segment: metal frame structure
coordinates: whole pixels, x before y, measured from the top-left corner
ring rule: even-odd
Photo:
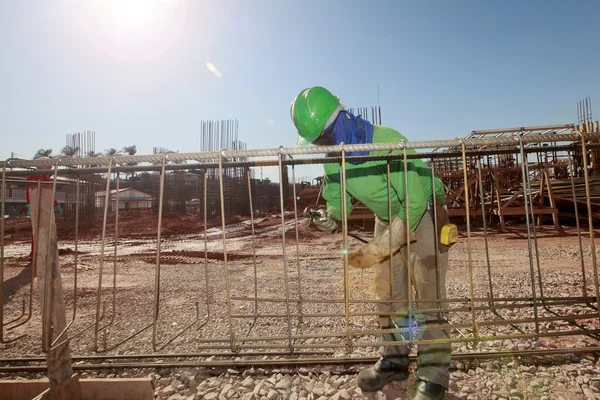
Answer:
[[[115,235],[108,233],[108,198],[104,203],[99,262],[94,317],[90,324],[78,321],[77,256],[75,262],[73,315],[66,329],[53,341],[47,310],[43,310],[42,339],[44,351],[50,351],[74,340],[91,340],[95,352],[114,358],[114,351],[146,334],[151,335],[151,352],[128,355],[136,359],[168,357],[162,352],[178,338],[224,318],[226,329],[223,336],[202,338],[194,341],[193,351],[178,354],[182,357],[193,357],[199,354],[222,356],[232,355],[283,354],[306,359],[288,362],[327,363],[326,359],[313,357],[339,350],[351,351],[359,347],[392,346],[402,344],[415,345],[440,341],[416,339],[403,342],[381,342],[372,337],[384,333],[406,333],[409,329],[356,329],[352,319],[379,316],[380,312],[356,310],[356,306],[386,302],[379,299],[353,299],[350,288],[348,254],[350,232],[345,211],[348,206],[344,195],[340,261],[343,265],[343,297],[323,299],[303,296],[303,255],[299,251],[298,213],[294,191],[294,215],[285,214],[283,185],[280,185],[281,249],[281,278],[284,285],[278,290],[279,296],[261,297],[257,281],[257,262],[255,224],[252,202],[251,167],[278,166],[281,178],[290,167],[294,183],[296,166],[308,164],[340,163],[342,193],[346,185],[346,164],[351,161],[380,160],[388,163],[388,183],[391,162],[403,163],[405,170],[409,159],[428,159],[433,167],[432,178],[443,160],[461,160],[457,166],[464,182],[474,182],[464,186],[464,214],[467,220],[466,233],[469,293],[462,297],[443,299],[422,306],[421,312],[433,311],[451,315],[447,322],[423,326],[423,330],[452,329],[456,334],[451,338],[440,342],[465,343],[506,339],[533,339],[579,335],[600,339],[600,301],[592,201],[590,193],[589,156],[600,149],[600,130],[596,129],[579,130],[565,126],[566,133],[555,132],[556,128],[540,127],[520,128],[492,138],[487,136],[490,132],[479,132],[478,136],[447,140],[313,147],[300,147],[253,150],[227,150],[196,153],[171,153],[155,155],[115,155],[110,157],[78,158],[61,157],[50,160],[9,160],[1,164],[3,188],[8,177],[27,175],[53,175],[54,181],[47,190],[55,191],[57,175],[77,179],[82,174],[103,174],[106,178],[106,196],[110,191],[110,177],[114,174],[118,190],[120,172],[156,171],[160,174],[158,226],[155,244],[154,287],[151,314],[139,329],[108,345],[110,335],[120,327],[117,318],[118,299],[119,209],[115,211]],[[594,294],[588,294],[584,253],[580,243],[580,257],[584,284],[581,297],[545,296],[535,220],[538,216],[534,201],[529,157],[549,151],[566,153],[569,179],[574,190],[577,172],[572,161],[574,152],[582,154],[591,257],[588,267],[593,271]],[[516,154],[520,161],[523,210],[527,233],[530,287],[519,297],[498,297],[494,295],[490,260],[486,262],[489,289],[487,296],[476,296],[474,290],[474,270],[470,217],[481,213],[486,252],[488,248],[486,220],[489,210],[482,201],[471,206],[474,196],[485,198],[482,182],[485,176],[479,160],[483,157],[498,157],[504,154]],[[197,245],[204,248],[204,256],[198,260],[205,276],[204,286],[196,289],[205,294],[194,299],[194,313],[175,334],[167,335],[159,329],[166,295],[161,292],[163,200],[165,196],[165,178],[168,170],[203,170],[204,232]],[[231,271],[236,260],[230,258],[224,182],[227,167],[245,170],[248,191],[254,282],[243,296],[233,292]],[[207,219],[207,171],[215,171],[219,177],[222,262],[217,265],[225,280],[225,290],[216,302],[209,277]],[[32,319],[32,296],[27,313],[24,300],[22,315],[5,319],[4,304],[0,302],[0,344],[15,343],[24,337],[10,333]],[[308,333],[303,332],[305,321],[314,318],[343,319],[343,329]],[[5,258],[5,221],[1,218],[0,235],[0,298],[3,298]],[[269,321],[283,326],[283,334],[266,335],[254,334],[253,329],[260,321]],[[386,150],[388,155],[348,157],[347,152]],[[113,284],[107,287],[103,280],[105,265],[112,259]],[[503,315],[505,310],[528,310],[529,317],[516,319]],[[565,321],[570,329],[555,330],[544,328],[543,323]],[[279,312],[260,313],[260,306],[267,303],[281,305]],[[24,359],[0,360],[4,363],[15,364],[39,360],[30,356]],[[494,327],[513,327],[511,334],[494,335]],[[31,365],[3,366],[0,371],[27,370]],[[563,312],[563,307],[578,306],[584,311],[576,315]],[[337,312],[316,312],[308,310],[328,305],[336,308]],[[251,305],[250,312],[238,312],[237,304]],[[293,240],[287,237],[289,223],[295,227]],[[112,257],[105,255],[110,241],[113,247]],[[303,157],[316,154],[329,154],[327,158]],[[577,231],[581,241],[583,235],[577,218]],[[410,310],[413,300],[410,295],[406,303]],[[574,351],[598,351],[598,347]],[[408,149],[423,150],[410,155]],[[545,131],[534,135],[526,133],[539,130]],[[411,195],[407,192],[407,213]],[[0,208],[4,209],[4,189]],[[75,233],[76,252],[79,238]],[[478,160],[473,170],[471,160]],[[53,167],[49,169],[29,169],[38,167]],[[317,338],[320,343],[306,343]],[[48,291],[39,294],[47,299]],[[269,360],[273,365],[284,362]],[[80,223],[77,212],[75,226]],[[107,291],[111,300],[105,300]],[[205,304],[200,306],[201,296]]]

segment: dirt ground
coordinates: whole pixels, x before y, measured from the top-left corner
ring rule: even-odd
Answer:
[[[304,338],[292,339],[293,344],[335,350],[335,357],[376,356],[380,338],[367,332],[378,327],[374,304],[364,301],[373,299],[373,269],[349,269],[348,283],[351,314],[364,313],[350,318],[350,329],[357,333],[351,353],[344,352],[345,318],[343,301],[345,289],[341,235],[319,233],[300,217],[297,234],[293,213],[287,212],[283,230],[280,214],[262,215],[253,224],[240,218],[228,222],[224,242],[219,220],[207,227],[206,239],[199,216],[165,215],[160,263],[159,310],[156,332],[144,328],[152,321],[156,295],[156,217],[145,213],[121,213],[118,236],[115,242],[114,221],[109,222],[102,260],[99,226],[92,224],[81,229],[76,253],[72,226],[58,221],[60,260],[68,319],[72,318],[75,298],[78,310],[69,334],[83,333],[71,341],[74,356],[95,355],[93,326],[98,303],[103,316],[97,338],[98,350],[110,354],[152,353],[153,345],[160,353],[178,353],[230,351],[232,337],[237,344],[268,352],[269,346],[289,346],[288,331],[294,335],[338,333],[340,337]],[[451,251],[447,281],[448,297],[456,300],[449,316],[451,324],[465,326],[451,330],[454,338],[471,335],[470,284],[472,275],[474,298],[487,299],[493,291],[495,305],[515,305],[515,298],[532,298],[531,269],[535,270],[535,296],[570,298],[596,294],[589,236],[582,238],[585,279],[582,270],[578,236],[573,227],[561,236],[548,226],[537,230],[538,257],[530,260],[526,230],[516,227],[505,233],[489,233],[489,276],[485,240],[481,230],[474,231],[469,245],[465,233]],[[547,364],[529,357],[453,363],[449,399],[579,399],[600,398],[600,374],[595,357],[562,356]],[[158,371],[134,370],[127,375],[155,377],[158,398],[266,398],[365,398],[352,381],[360,367],[231,371],[209,376],[201,370],[194,373],[195,385],[189,386],[190,376],[180,370]],[[574,329],[563,317],[537,325],[530,321],[508,325],[499,318],[522,319],[556,315],[582,316],[594,315],[577,321],[588,329],[598,329],[598,312],[586,304],[541,307],[499,308],[496,316],[484,301],[474,304],[483,308],[475,313],[480,335],[499,338],[475,344],[463,341],[453,344],[455,352],[541,349],[557,347],[598,346],[597,340],[587,336],[547,337],[543,334]],[[27,218],[7,222],[4,252],[5,282],[5,322],[19,316],[25,298],[27,315],[31,269],[28,257],[30,232]],[[8,338],[26,334],[26,338],[0,346],[3,358],[42,355],[39,301],[35,292],[31,320],[5,334]],[[394,399],[407,397],[411,383],[395,383],[369,397]],[[355,229],[353,234],[368,240],[373,234]],[[362,244],[355,238],[347,239],[350,250]],[[501,337],[525,333],[522,339]],[[72,290],[77,270],[77,291]],[[94,372],[83,376],[107,376]],[[278,337],[266,343],[264,337]],[[542,334],[536,341],[536,328]],[[469,246],[472,262],[468,263]]]

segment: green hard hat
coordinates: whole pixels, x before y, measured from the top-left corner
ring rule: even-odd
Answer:
[[[332,117],[338,108],[340,108],[339,97],[334,95],[326,89],[319,86],[305,89],[300,92],[291,104],[290,114],[293,122],[298,131],[299,136],[305,141],[311,143],[316,140],[325,128],[333,122]]]

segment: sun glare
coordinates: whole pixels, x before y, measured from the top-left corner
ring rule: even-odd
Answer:
[[[186,0],[91,0],[86,4],[85,15],[85,24],[86,32],[91,40],[101,49],[115,58],[126,60],[141,60],[155,57],[165,52],[180,35],[183,29],[186,17]]]

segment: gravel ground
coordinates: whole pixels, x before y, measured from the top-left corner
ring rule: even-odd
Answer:
[[[230,327],[227,315],[227,287],[232,297],[254,297],[254,261],[250,223],[238,223],[227,228],[228,286],[222,254],[222,234],[219,228],[210,228],[206,244],[208,285],[205,276],[205,244],[202,234],[171,236],[161,244],[160,314],[154,343],[161,353],[229,352]],[[254,301],[233,300],[229,302],[232,314],[246,317],[233,319],[231,325],[237,343],[252,344],[260,350],[265,342],[255,339],[264,336],[283,336],[269,344],[287,346],[288,325],[294,334],[345,333],[344,304],[310,302],[314,300],[344,299],[341,236],[320,234],[308,227],[306,220],[300,220],[298,244],[292,217],[286,224],[286,264],[282,258],[281,220],[275,216],[256,220],[256,295],[260,298],[278,299],[303,297],[302,314],[336,313],[339,317],[303,317],[301,325],[295,316],[287,318],[286,302],[258,301],[258,314],[276,314],[281,316],[254,319]],[[363,394],[354,384],[355,375],[365,365],[286,369],[209,370],[191,369],[164,369],[91,372],[82,376],[153,377],[156,387],[156,397],[162,399],[351,399],[366,398],[388,399],[405,398],[414,388],[414,375],[406,382],[392,384],[376,394]],[[451,384],[447,399],[600,399],[600,374],[596,357],[564,355],[551,358],[518,357],[453,363]],[[98,338],[99,349],[111,354],[152,353],[152,329],[148,329],[122,344],[118,344],[151,322],[154,302],[156,240],[126,237],[118,239],[118,253],[114,258],[114,238],[107,238],[103,265],[101,303],[106,305],[104,323],[113,322]],[[484,240],[481,232],[474,232],[471,243],[474,297],[487,297],[491,290],[496,298],[532,297],[529,255],[525,232],[516,228],[510,233],[489,235],[489,252],[492,286],[490,291]],[[589,239],[583,239],[586,285],[582,274],[578,240],[573,228],[561,237],[548,228],[537,232],[542,287],[536,275],[536,295],[567,297],[581,297],[584,286],[590,296],[595,294]],[[95,320],[101,244],[96,239],[79,243],[78,266],[77,313],[71,332],[79,332]],[[5,321],[20,315],[23,298],[29,296],[27,258],[29,243],[16,242],[5,246],[5,281],[9,282]],[[487,351],[511,351],[563,347],[597,346],[597,340],[584,336],[498,339],[477,343],[454,343],[454,352]],[[470,279],[466,237],[451,250],[447,285],[450,298],[462,299],[453,307],[468,307]],[[8,337],[24,334],[29,336],[11,344],[0,345],[3,358],[43,355],[40,346],[40,310],[34,294],[33,318],[27,323],[9,332]],[[335,357],[376,356],[378,336],[363,335],[355,341],[366,345],[345,354],[343,338],[320,338],[296,339],[294,343],[336,350]],[[539,316],[598,314],[589,307],[582,305],[498,309],[498,314],[511,319],[533,318],[536,311]],[[64,241],[59,244],[68,316],[72,316],[74,296],[73,288],[75,259],[73,242]],[[373,299],[372,269],[351,269],[348,282],[351,300]],[[73,354],[79,356],[95,354],[93,330],[88,330],[71,342]],[[520,333],[514,327],[500,324],[480,327],[480,335],[498,337]],[[360,316],[351,318],[350,328],[357,332],[377,329],[376,316]],[[568,322],[559,320],[539,323],[540,333],[572,330]],[[449,317],[453,324],[470,324],[471,312],[453,312]],[[351,312],[374,312],[374,305],[366,303],[352,303]],[[500,319],[488,309],[476,312],[477,322]],[[578,321],[588,329],[598,329],[598,316]],[[536,332],[534,323],[518,323],[517,327],[529,334]],[[471,333],[469,328],[453,329],[453,337]],[[289,311],[293,316],[298,310],[296,302],[290,302]],[[349,238],[350,249],[361,244],[358,240]],[[515,305],[516,301],[496,301],[496,305]],[[115,259],[117,290],[113,289]],[[538,267],[535,256],[533,266],[537,276]],[[368,240],[369,233],[356,232]],[[285,269],[288,275],[287,286],[284,278]],[[191,328],[174,337],[191,324]]]

